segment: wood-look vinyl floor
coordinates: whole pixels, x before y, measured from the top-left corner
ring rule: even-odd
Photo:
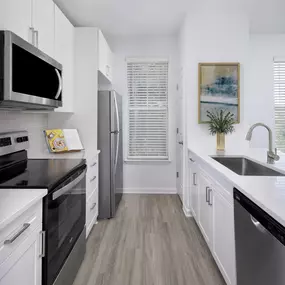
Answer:
[[[225,285],[224,281],[198,228],[193,219],[184,217],[181,207],[181,203],[177,195],[125,195],[121,203],[115,218],[111,220],[101,221],[94,227],[88,239],[86,256],[73,285]]]

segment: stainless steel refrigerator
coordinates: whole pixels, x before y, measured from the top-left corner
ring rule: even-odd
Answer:
[[[99,219],[106,219],[114,217],[117,209],[122,197],[123,185],[123,150],[122,141],[123,137],[122,128],[122,97],[114,91],[99,91],[98,96],[98,148],[101,152],[99,156]]]

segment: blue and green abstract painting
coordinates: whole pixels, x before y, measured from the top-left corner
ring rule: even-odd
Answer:
[[[213,109],[217,110],[222,109],[226,111],[233,113],[237,122],[239,121],[239,110],[238,106],[239,102],[239,65],[237,64],[230,65],[226,64],[225,65],[219,64],[201,64],[200,69],[201,74],[200,75],[200,122],[205,122],[209,121],[207,115],[207,111],[211,111]]]

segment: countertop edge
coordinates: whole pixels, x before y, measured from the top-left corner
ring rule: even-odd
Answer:
[[[4,228],[12,222],[18,217],[22,214],[39,201],[44,197],[47,195],[47,189],[37,189],[36,191],[38,194],[33,197],[29,202],[24,204],[21,208],[10,215],[5,219],[0,222],[0,230],[4,229]],[[27,191],[25,192],[31,191],[35,191],[35,189],[28,190],[26,189],[16,189],[18,190]],[[11,190],[12,189],[7,189],[7,191]],[[3,190],[2,188],[1,191]]]

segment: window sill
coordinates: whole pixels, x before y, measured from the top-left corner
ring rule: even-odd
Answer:
[[[169,159],[167,160],[144,160],[140,159],[136,160],[125,159],[124,162],[124,163],[129,164],[154,164],[152,163],[159,164],[167,164],[172,162],[173,161]]]

